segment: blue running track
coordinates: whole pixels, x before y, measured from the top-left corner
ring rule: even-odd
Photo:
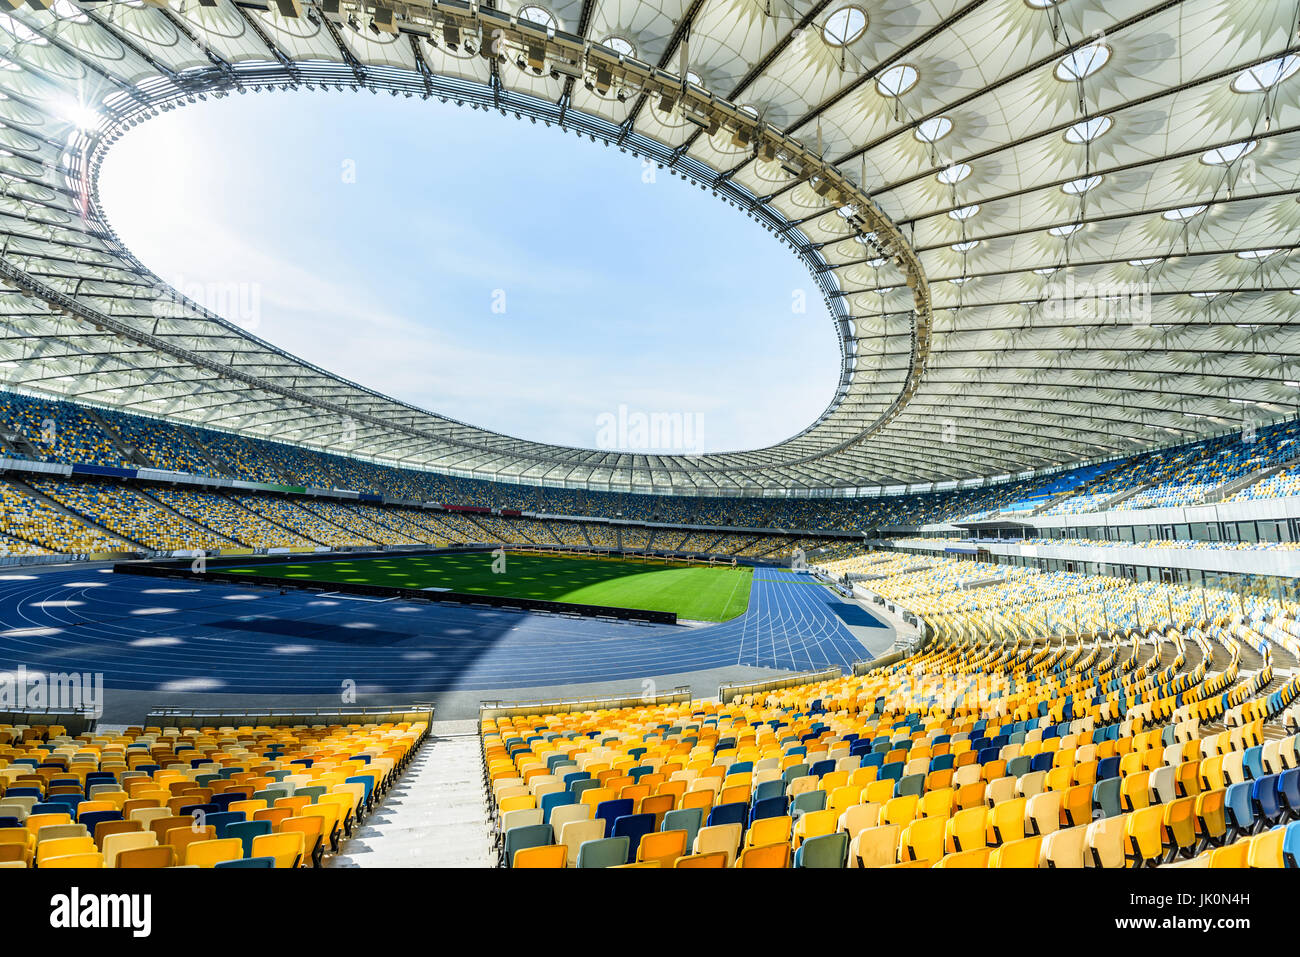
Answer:
[[[615,680],[740,665],[799,670],[846,664],[871,656],[836,615],[837,596],[804,576],[756,568],[749,610],[736,620],[711,626],[672,626],[606,622],[472,607],[392,601],[378,602],[274,588],[252,588],[117,575],[101,567],[26,574],[20,569],[0,572],[0,669],[54,672],[102,672],[108,690],[279,694],[335,694],[344,680],[354,680],[358,692],[403,694],[496,689]]]

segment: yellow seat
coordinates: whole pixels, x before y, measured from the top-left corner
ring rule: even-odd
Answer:
[[[254,836],[251,848],[251,857],[274,857],[276,868],[291,868],[303,865],[304,853],[304,835],[300,832],[281,832]]]
[[[1249,866],[1249,854],[1251,841],[1244,840],[1212,850],[1209,855],[1209,868],[1245,868]]]
[[[187,845],[182,863],[193,865],[203,868],[211,868],[220,862],[241,859],[243,855],[243,842],[237,838],[228,838],[200,841]]]
[[[947,819],[934,817],[916,819],[903,830],[900,839],[900,861],[909,860],[925,861],[933,864],[944,856],[944,842]]]
[[[987,843],[992,846],[1022,839],[1024,835],[1024,823],[1026,798],[1013,798],[998,803],[987,812]]]
[[[38,867],[45,858],[76,854],[96,852],[97,848],[92,837],[86,836],[58,838],[40,843],[37,847],[37,855]]]
[[[927,817],[948,818],[952,813],[955,802],[955,793],[953,788],[945,787],[935,790],[926,792],[922,795],[920,805],[920,812],[922,816]]]
[[[64,868],[95,869],[105,867],[102,853],[95,851],[45,858],[41,858],[38,863],[38,868]]]
[[[1126,859],[1134,866],[1153,865],[1159,862],[1163,856],[1162,822],[1165,811],[1165,805],[1152,805],[1130,813],[1126,817],[1126,823],[1124,831],[1124,846]]]
[[[947,854],[934,866],[938,868],[973,868],[982,869],[989,866],[990,849],[981,847],[966,851]]]
[[[1262,868],[1279,869],[1285,866],[1282,853],[1283,841],[1286,829],[1278,827],[1255,836],[1250,842],[1248,853],[1248,867],[1253,868]]]
[[[982,806],[959,811],[946,821],[945,836],[945,849],[951,854],[987,846],[986,820],[987,812]]]
[[[916,795],[906,795],[890,799],[884,805],[881,812],[881,822],[887,824],[897,824],[905,826],[915,819],[919,800]]]
[[[1007,842],[994,849],[990,857],[988,867],[993,868],[1038,868],[1042,839],[1040,835]]]
[[[1149,805],[1149,782],[1150,772],[1143,770],[1126,775],[1121,780],[1120,792],[1122,808],[1127,811],[1139,810]]]
[[[806,812],[802,815],[794,826],[793,833],[792,846],[797,848],[805,841],[814,837],[835,833],[839,824],[840,815],[836,810],[827,810]]]
[[[745,833],[744,842],[746,847],[754,847],[783,842],[790,843],[793,824],[792,818],[788,816],[781,816],[756,820]]]

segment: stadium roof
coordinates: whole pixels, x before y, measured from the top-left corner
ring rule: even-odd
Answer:
[[[990,476],[1113,455],[1294,413],[1300,386],[1297,275],[1300,63],[1296,5],[1278,3],[1048,0],[582,0],[526,5],[199,0],[96,2],[33,0],[0,18],[1,373],[10,384],[151,414],[463,474],[582,487],[713,493],[858,487]],[[843,370],[836,397],[818,421],[785,442],[758,451],[664,457],[556,447],[493,433],[408,406],[315,367],[174,295],[121,245],[98,208],[96,177],[104,153],[129,126],[198,99],[264,90],[360,88],[455,101],[553,124],[652,158],[747,211],[808,263],[842,338]]]

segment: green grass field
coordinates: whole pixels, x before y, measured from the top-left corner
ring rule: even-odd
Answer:
[[[439,588],[461,593],[524,598],[676,613],[679,618],[706,621],[726,621],[745,612],[752,582],[752,567],[697,567],[656,563],[507,553],[505,573],[494,574],[491,552],[235,566],[221,570],[305,583],[360,583],[412,588]]]

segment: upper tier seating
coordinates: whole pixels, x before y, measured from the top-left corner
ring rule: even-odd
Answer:
[[[1137,492],[1119,505],[1130,509],[1196,503],[1216,488],[1270,466],[1282,464],[1296,454],[1300,428],[1295,421],[1260,428],[1254,436],[1234,434],[1171,449],[1136,455],[1129,459],[990,486],[859,498],[709,498],[557,489],[446,476],[351,458],[345,449],[329,452],[111,411],[92,412],[71,404],[0,391],[0,435],[7,456],[56,462],[149,467],[289,486],[345,489],[410,501],[509,508],[554,515],[619,517],[626,520],[691,525],[850,531],[907,527],[993,515],[1005,509],[1027,510],[1047,505],[1046,515],[1098,510],[1123,494]],[[1300,481],[1287,470],[1237,493],[1237,499],[1296,494]]]

